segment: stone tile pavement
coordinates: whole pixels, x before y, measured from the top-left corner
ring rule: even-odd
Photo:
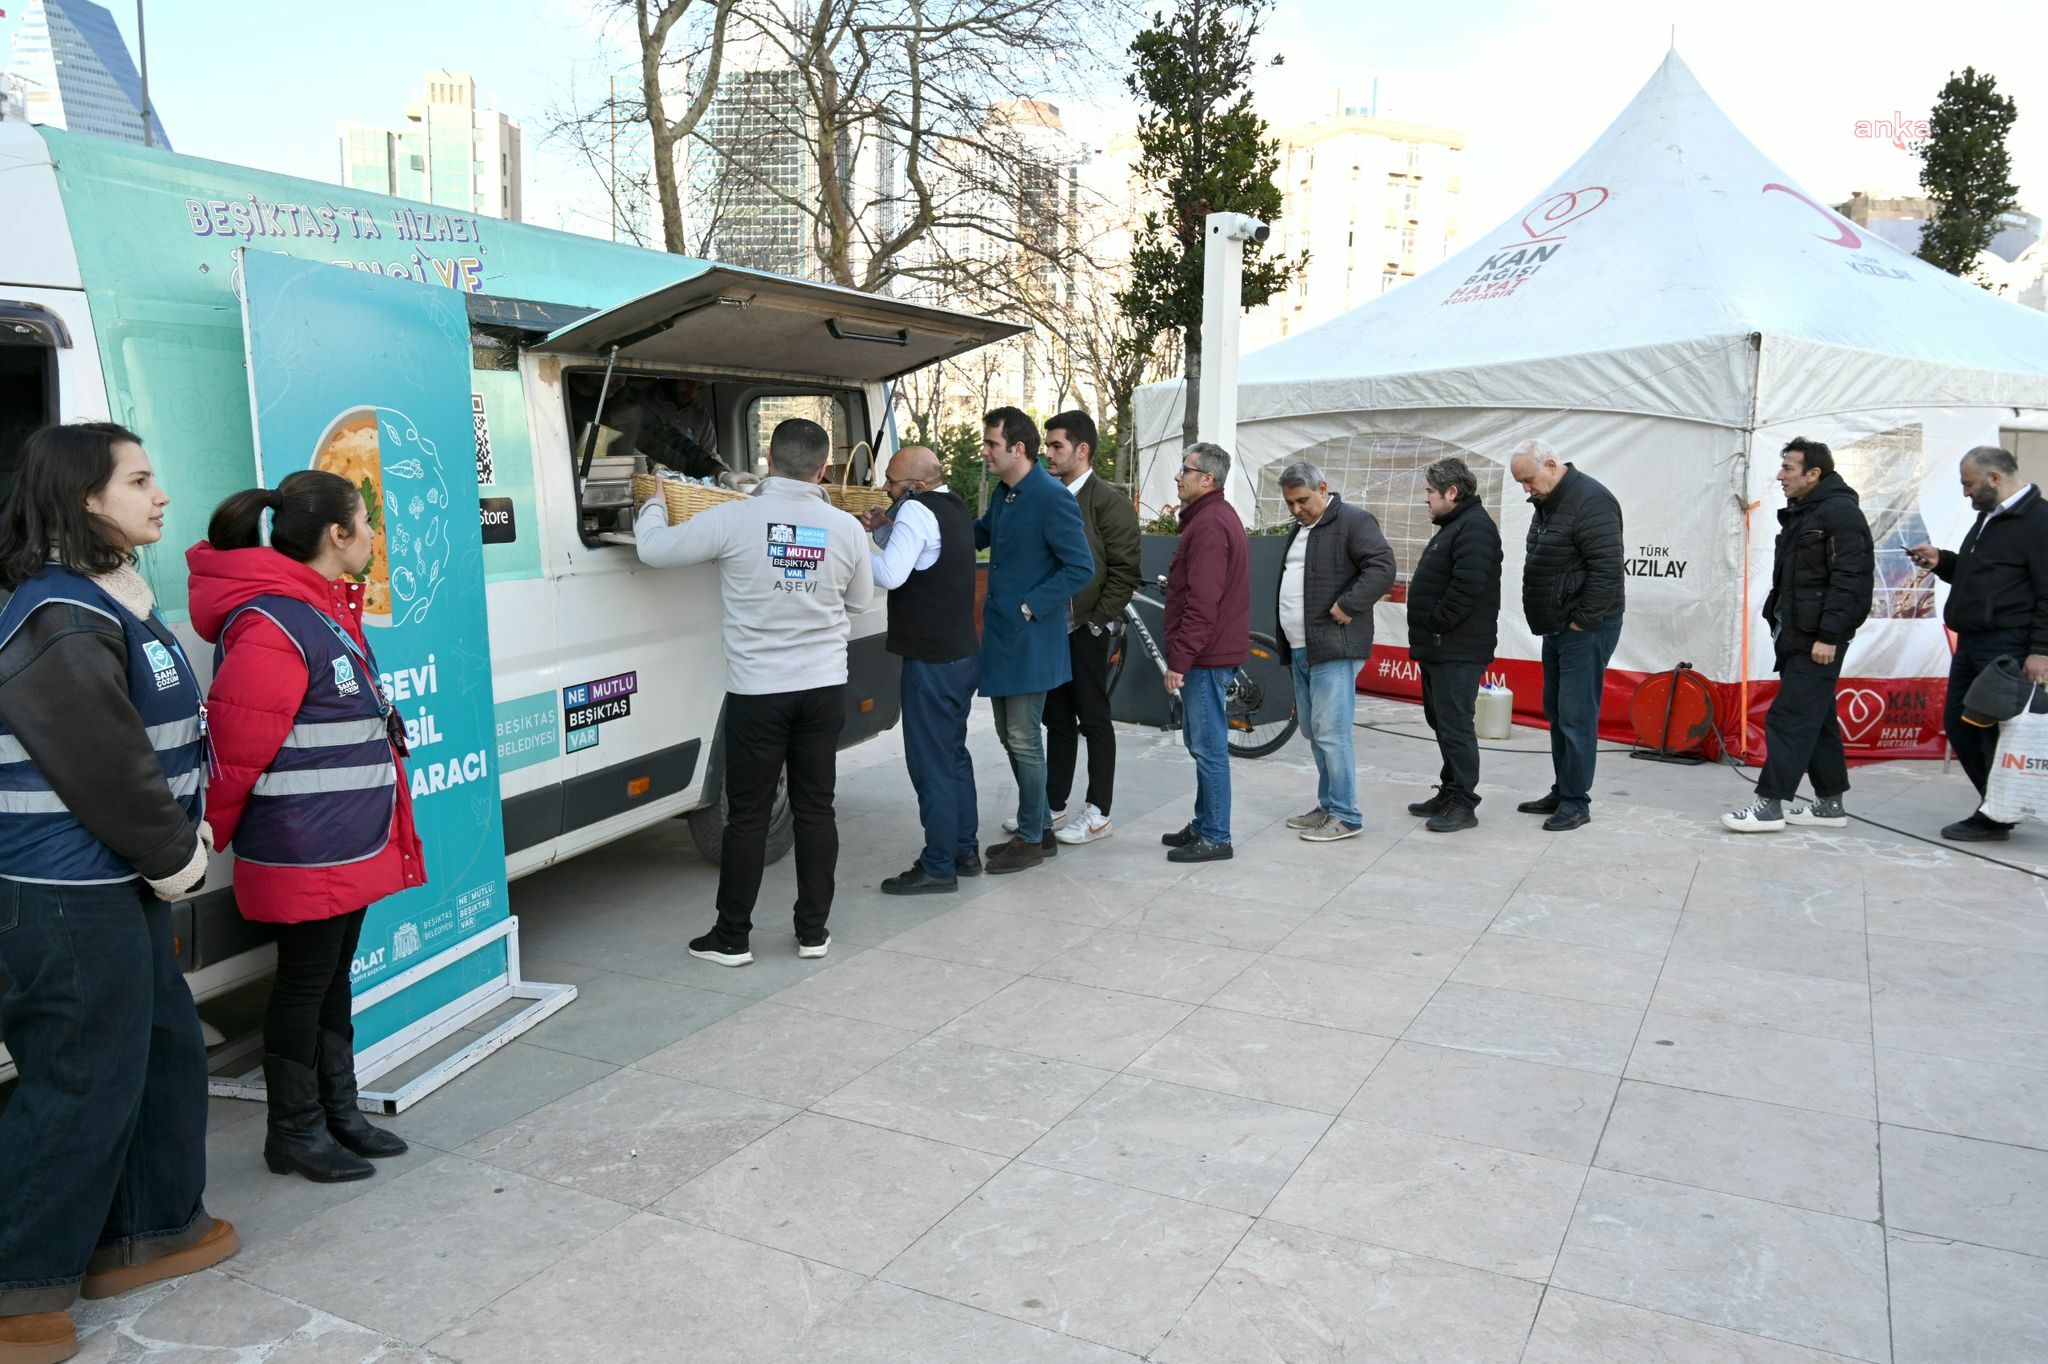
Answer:
[[[1306,746],[1235,768],[1237,861],[1186,872],[1165,862],[1156,837],[1184,821],[1192,774],[1173,737],[1123,729],[1116,836],[1024,875],[966,883],[958,896],[888,901],[874,887],[909,862],[917,837],[894,737],[846,755],[842,877],[830,959],[800,962],[777,909],[761,912],[753,967],[729,971],[686,956],[716,880],[677,828],[650,833],[516,885],[528,975],[578,984],[579,1002],[394,1122],[415,1150],[363,1184],[323,1188],[264,1172],[254,1107],[216,1104],[210,1206],[242,1225],[246,1248],[219,1272],[81,1309],[87,1361],[696,1361],[1082,1364],[1403,1361],[1413,1364],[1943,1364],[2048,1361],[2048,906],[2040,879],[1870,827],[1742,840],[1712,823],[1746,788],[1735,774],[1603,758],[1592,826],[1551,837],[1511,804],[1546,785],[1543,736],[1523,734],[1488,756],[1480,829],[1445,839],[1404,813],[1435,767],[1411,709],[1362,700],[1359,745],[1367,833],[1334,846],[1303,845],[1281,822],[1314,800]],[[1861,770],[1851,809],[1925,832],[1968,809],[1963,780],[1930,763]],[[992,837],[1003,773],[984,720],[975,737]],[[2031,867],[2048,863],[2048,834],[2034,827],[1998,854]],[[763,906],[786,904],[794,882],[787,863],[771,869]]]

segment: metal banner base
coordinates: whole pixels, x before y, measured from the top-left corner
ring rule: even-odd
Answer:
[[[516,916],[365,992],[353,1002],[357,1013],[421,981],[479,949],[503,939],[506,943],[507,972],[358,1054],[359,1109],[388,1116],[402,1112],[576,999],[576,987],[520,980]],[[481,1019],[519,999],[528,1005],[419,1075],[391,1089],[378,1090],[372,1083]],[[238,1075],[214,1076],[209,1081],[210,1095],[262,1102],[267,1098],[261,1068]],[[240,1040],[228,1055],[238,1059],[261,1051],[260,1034]]]

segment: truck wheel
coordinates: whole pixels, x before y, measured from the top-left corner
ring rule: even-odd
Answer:
[[[701,856],[714,866],[720,864],[727,816],[727,799],[722,784],[718,802],[686,815],[692,838]],[[794,834],[792,813],[788,802],[786,777],[778,779],[766,842],[766,862],[773,863],[785,856],[793,844]]]

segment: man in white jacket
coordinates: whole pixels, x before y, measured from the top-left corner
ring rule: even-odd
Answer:
[[[850,613],[866,609],[874,593],[866,536],[854,517],[832,506],[819,485],[830,454],[830,438],[818,423],[796,418],[780,423],[769,441],[769,474],[752,498],[720,504],[672,527],[658,498],[640,508],[635,530],[641,561],[656,568],[714,561],[720,566],[728,683],[723,722],[724,780],[728,809],[721,854],[716,927],[688,944],[691,955],[732,967],[749,965],[752,913],[763,873],[766,840],[777,780],[786,768],[794,826],[798,892],[794,913],[799,957],[824,957],[839,844],[833,806],[838,740],[844,726]]]

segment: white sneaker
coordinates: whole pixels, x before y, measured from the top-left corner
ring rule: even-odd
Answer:
[[[1055,837],[1060,843],[1074,845],[1090,843],[1111,836],[1113,828],[1111,818],[1089,803],[1069,821],[1055,830]]]
[[[1846,828],[1849,822],[1840,796],[1812,801],[1796,800],[1787,803],[1784,810],[1785,822],[1792,825]]]
[[[1063,825],[1067,818],[1067,812],[1062,809],[1049,812],[1047,824],[1048,829],[1056,831]],[[1013,816],[1002,821],[1001,827],[1005,833],[1015,835],[1019,830],[1018,820]]]
[[[1779,801],[1759,797],[1750,805],[1721,816],[1720,822],[1724,828],[1740,833],[1757,833],[1781,831],[1786,827],[1786,820]]]
[[[799,958],[813,959],[826,957],[831,941],[829,934],[821,941],[814,944],[806,944],[799,940],[797,954]]]

